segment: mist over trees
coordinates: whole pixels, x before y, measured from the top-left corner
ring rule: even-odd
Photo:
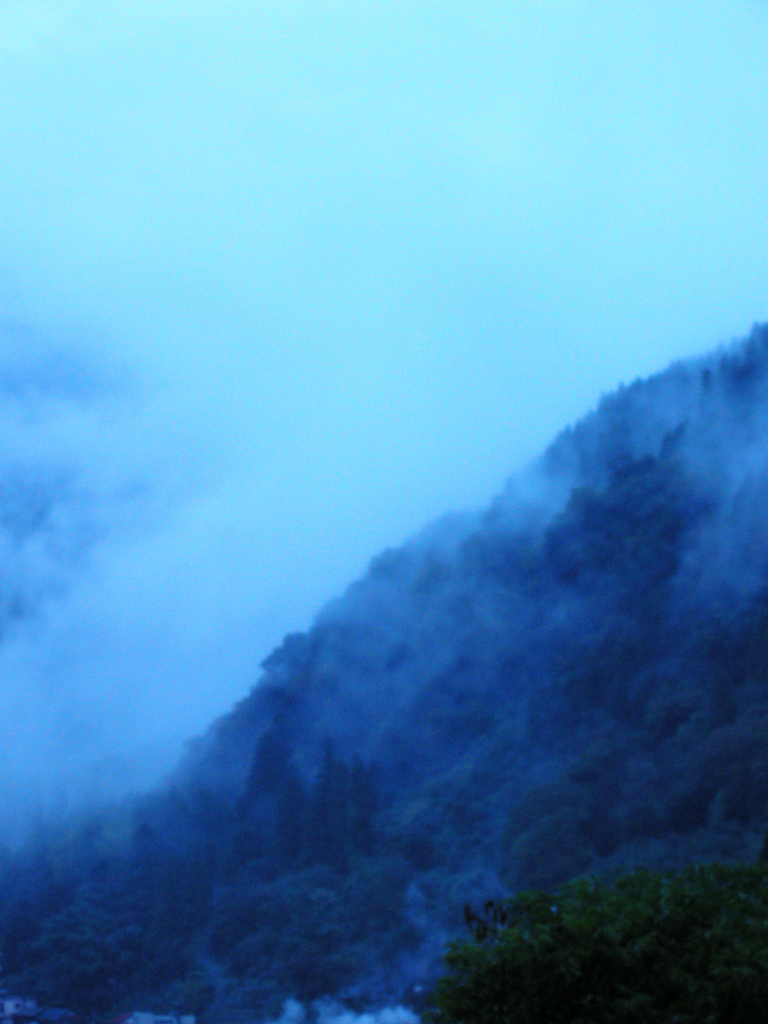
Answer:
[[[439,521],[399,550],[384,552],[348,591],[321,611],[309,632],[287,636],[246,698],[193,743],[168,785],[142,799],[101,809],[64,826],[41,827],[2,867],[0,955],[7,980],[50,1003],[88,1012],[177,1005],[216,1022],[275,1012],[288,994],[306,1001],[337,994],[354,1004],[408,998],[414,1005],[439,972],[445,940],[462,928],[464,906],[531,888],[550,889],[584,873],[611,876],[629,866],[667,869],[702,860],[754,860],[765,828],[768,778],[768,327],[758,327],[739,345],[616,391],[587,418],[563,432],[530,471],[514,479],[485,514]]]

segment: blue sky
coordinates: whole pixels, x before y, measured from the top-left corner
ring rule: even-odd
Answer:
[[[377,550],[400,542],[446,510],[480,507],[557,433],[617,385],[742,334],[768,315],[768,7],[758,2],[453,2],[338,0],[209,3],[123,0],[120,4],[2,0],[0,21],[0,318],[33,332],[41,351],[72,351],[130,377],[142,399],[105,401],[79,417],[50,411],[40,450],[83,465],[104,492],[140,475],[155,496],[143,527],[112,531],[31,635],[6,643],[2,657],[16,659],[19,693],[44,688],[55,663],[66,699],[44,730],[52,766],[70,747],[117,754],[133,739],[171,752],[246,691],[262,658],[286,631],[306,627],[319,606],[361,572]],[[29,745],[42,742],[45,700],[26,724]],[[13,421],[20,451],[27,426]]]

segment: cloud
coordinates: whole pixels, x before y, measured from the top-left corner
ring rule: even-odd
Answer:
[[[6,726],[0,745],[0,780],[6,827],[14,827],[34,809],[151,784],[175,762],[183,743],[240,694],[256,667],[246,633],[252,614],[243,596],[244,579],[235,582],[210,548],[216,536],[209,487],[214,479],[192,427],[184,428],[169,395],[68,338],[55,341],[15,322],[0,326],[3,356],[0,360],[0,602],[0,711]]]
[[[449,509],[478,509],[503,487],[503,480],[615,385],[740,333],[766,315],[765,189],[768,26],[761,10],[712,1],[697,7],[652,3],[636,10],[607,0],[585,11],[565,4],[286,2],[26,2],[7,2],[0,13],[0,222],[0,311],[16,323],[0,394],[0,437],[15,466],[46,473],[56,495],[45,527],[14,556],[46,628],[37,654],[30,618],[14,624],[17,678],[67,678],[60,692],[101,694],[81,716],[79,748],[121,757],[131,742],[171,748],[248,689],[259,659],[362,571],[377,550],[397,544]],[[89,537],[54,559],[44,545],[79,535]],[[126,692],[125,728],[107,715]]]

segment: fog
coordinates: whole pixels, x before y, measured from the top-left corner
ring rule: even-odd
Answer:
[[[287,632],[301,629],[385,547],[398,544],[446,511],[481,508],[564,427],[615,386],[743,334],[767,314],[768,12],[757,3],[624,4],[357,2],[176,3],[6,2],[0,11],[0,404],[3,573],[0,789],[10,818],[89,795],[149,784],[173,764],[185,742],[247,692],[262,660]]]
[[[333,1002],[318,1003],[309,1010],[313,1017],[308,1017],[306,1008],[296,1000],[290,999],[285,1002],[283,1012],[280,1017],[264,1024],[304,1024],[314,1017],[318,1024],[418,1024],[418,1018],[410,1011],[402,1007],[386,1008],[376,1012],[356,1014]]]

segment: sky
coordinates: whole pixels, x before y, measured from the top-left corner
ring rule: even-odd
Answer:
[[[481,508],[561,430],[617,386],[745,334],[768,315],[768,4],[735,0],[665,3],[323,0],[59,2],[0,0],[0,434],[5,447],[0,476],[29,465],[67,476],[56,493],[56,522],[15,547],[5,540],[6,576],[23,588],[30,614],[14,617],[1,642],[0,803],[68,801],[74,788],[100,790],[145,784],[170,766],[188,739],[243,696],[258,677],[258,665],[285,633],[306,628],[323,603],[346,587],[381,549],[398,544],[446,511]]]

